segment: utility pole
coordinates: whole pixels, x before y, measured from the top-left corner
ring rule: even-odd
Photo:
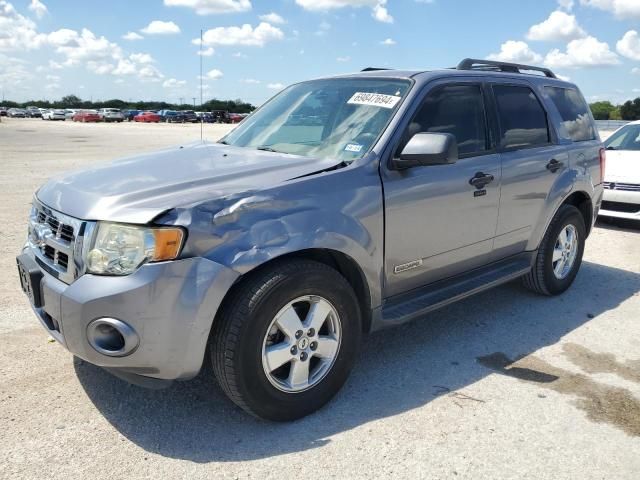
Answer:
[[[184,97],[179,97],[180,106],[181,105],[185,104],[184,103]]]
[[[200,52],[199,58],[200,68],[200,73],[199,77],[200,85],[200,109],[202,112],[203,100],[203,57],[202,53],[203,43],[203,31],[201,28],[200,33],[200,42],[199,46]],[[203,143],[203,133],[204,117],[203,113],[200,119],[200,139]],[[195,105],[195,97],[194,99],[194,107]]]
[[[193,101],[194,109],[196,108],[196,97],[192,97]]]

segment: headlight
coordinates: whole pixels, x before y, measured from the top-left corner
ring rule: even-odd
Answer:
[[[90,273],[108,275],[129,275],[139,268],[143,263],[176,259],[182,246],[184,235],[180,228],[150,227],[127,225],[103,222],[99,222],[93,245],[86,258],[87,271]]]

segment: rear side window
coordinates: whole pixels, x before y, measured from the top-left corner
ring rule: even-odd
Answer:
[[[545,91],[549,96],[560,113],[563,123],[571,139],[575,142],[587,141],[596,139],[596,132],[590,116],[587,105],[583,98],[576,89],[555,87],[545,87]]]
[[[550,144],[546,113],[532,90],[528,87],[504,85],[495,85],[493,89],[497,105],[499,119],[501,139],[501,146],[506,149],[521,149]]]
[[[398,151],[400,151],[415,134],[424,132],[452,134],[457,140],[459,155],[464,156],[470,156],[483,153],[487,150],[485,111],[482,91],[479,85],[451,85],[440,88],[433,92],[428,94],[420,108],[405,131]]]

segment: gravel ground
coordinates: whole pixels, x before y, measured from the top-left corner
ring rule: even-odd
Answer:
[[[8,244],[0,257],[0,267],[8,273],[0,277],[0,478],[293,478],[389,478],[638,479],[640,467],[640,226],[599,224],[588,241],[583,267],[572,289],[559,298],[542,298],[523,290],[516,281],[431,314],[429,318],[368,337],[352,377],[336,399],[318,413],[292,424],[273,424],[255,420],[233,406],[216,386],[207,367],[197,379],[158,392],[133,387],[70,355],[44,333],[19,289],[13,260],[24,239],[29,201],[35,188],[48,177],[62,171],[115,157],[199,139],[199,126],[184,125],[77,124],[5,119],[0,125],[0,230]],[[205,137],[218,138],[227,126],[205,126]]]

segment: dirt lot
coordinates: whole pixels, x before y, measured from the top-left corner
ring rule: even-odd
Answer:
[[[0,261],[0,365],[0,478],[9,478],[335,478],[425,478],[638,479],[640,467],[640,227],[600,224],[588,241],[583,267],[572,289],[560,298],[541,298],[525,291],[515,282],[431,314],[428,319],[368,337],[352,377],[336,399],[316,415],[284,426],[257,421],[235,408],[219,391],[208,368],[195,380],[161,391],[149,391],[128,385],[93,366],[76,359],[47,338],[19,289],[13,260],[24,240],[27,214],[32,193],[45,179],[62,171],[107,159],[199,139],[199,126],[182,125],[79,124],[4,119],[0,126],[0,228],[6,243]],[[226,126],[205,126],[205,137],[215,140]]]

